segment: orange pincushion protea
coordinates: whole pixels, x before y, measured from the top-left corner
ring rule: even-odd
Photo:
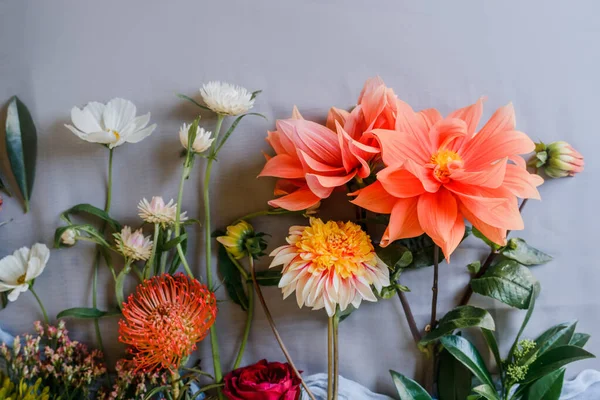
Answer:
[[[130,351],[134,356],[133,360],[137,370],[152,371],[160,369],[178,369],[182,360],[196,350],[196,343],[204,339],[216,318],[217,308],[215,295],[207,287],[196,280],[179,273],[173,276],[166,274],[149,279],[140,284],[134,294],[130,295],[122,310],[124,318],[119,323],[119,341],[131,346]]]

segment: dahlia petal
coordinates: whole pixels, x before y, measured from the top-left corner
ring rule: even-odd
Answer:
[[[384,190],[391,195],[398,198],[405,198],[417,196],[425,192],[425,189],[420,179],[408,170],[392,167],[386,167],[377,174],[377,179],[381,184]]]
[[[454,118],[449,118],[439,121],[434,125],[432,126],[429,134],[432,145],[434,149],[454,148],[452,145],[455,140],[463,138],[467,135],[467,126],[464,120]]]
[[[456,220],[448,238],[448,239],[441,248],[445,256],[448,263],[450,262],[450,256],[458,246],[461,242],[464,236],[465,230],[464,217],[458,211]]]
[[[381,148],[383,162],[387,166],[397,165],[404,162],[405,160],[410,159],[417,161],[423,164],[427,163],[431,156],[431,153],[427,154],[419,150],[420,143],[410,134],[406,132],[402,132],[380,129],[376,129],[366,136],[372,135],[376,137],[379,142]]]
[[[482,134],[480,133],[473,139],[465,144],[465,149],[461,154],[467,168],[474,170],[487,166],[497,160],[510,156],[531,153],[535,148],[535,143],[525,134],[518,131],[503,131],[488,137],[486,141],[477,146],[470,144],[474,141]]]
[[[286,265],[290,263],[297,255],[297,253],[291,253],[279,252],[273,259],[270,265],[269,264],[269,268],[280,265]]]
[[[504,179],[503,186],[516,196],[524,199],[527,198],[531,198],[539,200],[541,199],[540,195],[536,187],[540,185],[545,181],[539,175],[531,174],[526,170],[516,165],[507,164],[506,175]]]
[[[306,174],[306,181],[308,186],[313,193],[321,199],[329,197],[333,191],[335,187],[326,187],[322,185],[317,175],[313,174]]]
[[[317,196],[306,186],[305,186],[285,196],[269,201],[268,204],[273,207],[277,207],[292,211],[298,211],[307,209],[318,203],[321,199]]]
[[[331,107],[328,113],[327,118],[326,127],[335,132],[336,123],[340,123],[343,127],[345,124],[347,119],[350,114],[348,111],[334,107]]]
[[[397,199],[385,190],[381,182],[377,180],[376,182],[350,195],[357,194],[359,195],[353,200],[350,202],[352,203],[373,212],[387,214],[391,213]]]
[[[388,226],[381,240],[380,246],[385,247],[397,239],[415,237],[420,235],[424,232],[419,222],[417,211],[418,197],[402,199],[397,200],[391,212],[390,221]]]
[[[374,77],[368,78],[363,87],[359,96],[358,100],[358,104],[361,104],[365,95],[370,92],[371,92],[381,85],[385,86],[385,84],[383,80],[380,76],[378,76]]]
[[[278,154],[267,161],[267,162],[258,176],[260,177],[267,176],[292,179],[304,177],[304,171],[300,162],[289,155],[285,154]]]
[[[477,171],[470,172],[463,169],[452,171],[450,178],[465,184],[488,187],[491,188],[496,188],[502,185],[505,179],[505,176],[507,172],[507,158],[504,158],[486,169]]]
[[[476,216],[467,208],[459,201],[459,209],[465,218],[487,238],[493,242],[501,246],[505,246],[507,242],[506,238],[507,234],[507,230],[502,228],[492,226],[484,222]]]
[[[281,142],[280,135],[280,133],[276,131],[269,131],[267,132],[267,136],[265,139],[267,142],[273,149],[277,154],[287,154],[286,150],[283,146]]]
[[[296,119],[289,120],[278,120],[277,127],[282,130],[293,133],[291,137],[297,148],[304,151],[312,157],[321,160],[325,163],[331,165],[341,165],[342,159],[337,137],[334,132],[321,125],[311,121]]]
[[[467,132],[471,137],[475,133],[483,112],[483,101],[486,100],[482,97],[473,104],[471,105],[454,111],[448,115],[448,118],[458,118],[466,122],[467,128]]]
[[[358,292],[357,290],[354,299],[351,304],[352,304],[354,308],[358,309],[362,301],[362,296]]]
[[[293,106],[292,114],[291,118],[294,119],[304,119],[296,105]]]
[[[354,286],[364,300],[375,302],[377,301],[377,299],[368,283],[364,278],[359,276],[354,279]]]
[[[339,288],[339,306],[341,310],[341,311],[345,311],[349,304],[351,299],[352,289],[352,287],[349,281],[350,280],[344,280],[341,284]]]
[[[525,159],[522,156],[518,155],[513,155],[508,157],[508,159],[514,163],[516,165],[521,168],[526,169],[527,167]]]
[[[433,170],[418,164],[414,161],[408,158],[403,165],[404,168],[410,172],[419,179],[422,185],[427,192],[434,193],[438,191],[442,183],[436,179],[433,174]]]
[[[441,188],[436,194],[428,193],[424,194],[419,197],[417,209],[419,222],[426,234],[431,237],[434,242],[442,248],[448,247],[447,245],[452,239],[452,232],[457,220],[458,208],[456,200],[453,194],[445,188]]]
[[[429,130],[439,121],[443,119],[442,115],[440,114],[438,110],[434,108],[429,108],[431,109],[426,109],[422,110],[417,113],[417,117],[421,118],[426,129]]]
[[[408,133],[415,141],[421,154],[427,157],[431,155],[433,149],[428,134],[429,133],[428,124],[423,118],[418,116],[408,104],[400,100],[397,100],[397,106],[396,131]]]
[[[297,304],[299,308],[302,308],[305,300],[303,295],[304,289],[312,275],[310,274],[305,273],[301,273],[298,278],[297,280],[296,287],[295,291],[296,295]]]
[[[341,166],[337,166],[329,165],[315,159],[305,152],[299,149],[298,152],[298,156],[303,165],[307,170],[316,172],[320,172],[330,174],[342,174],[346,173],[345,167]]]

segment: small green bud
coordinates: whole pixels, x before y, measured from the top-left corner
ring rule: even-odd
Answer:
[[[582,172],[584,168],[584,157],[572,147],[569,143],[562,141],[557,141],[549,144],[540,143],[536,144],[535,154],[528,162],[529,166],[537,168],[543,168],[546,174],[552,178],[557,178],[573,176],[577,173]]]

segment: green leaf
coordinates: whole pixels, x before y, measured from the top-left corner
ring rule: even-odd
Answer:
[[[431,396],[416,382],[394,371],[390,370],[391,375],[401,400],[432,400]]]
[[[339,310],[337,311],[337,315],[339,319],[339,322],[341,322],[348,318],[356,309],[352,304],[349,304],[347,308],[343,311]]]
[[[534,362],[530,364],[527,376],[523,383],[531,382],[540,378],[570,363],[581,360],[595,357],[594,355],[579,347],[571,345],[564,345],[549,350],[538,357]]]
[[[523,361],[525,363],[533,359],[534,356],[538,357],[545,352],[553,348],[569,344],[575,332],[577,321],[571,321],[573,322],[562,323],[554,326],[548,329],[537,338],[535,339],[536,347],[530,351]]]
[[[561,393],[564,380],[565,369],[563,368],[550,373],[535,381],[530,385],[527,391],[526,400],[559,400]]]
[[[500,253],[505,257],[514,260],[523,265],[527,265],[527,266],[544,264],[552,260],[551,256],[536,249],[528,245],[526,241],[520,238],[513,238],[508,241],[508,245]]]
[[[460,306],[448,312],[439,322],[438,327],[425,335],[419,343],[420,346],[424,346],[433,341],[437,340],[441,337],[451,333],[457,329],[472,327],[479,327],[494,331],[495,329],[495,325],[492,316],[484,309],[474,306],[467,305],[463,306]]]
[[[575,333],[571,339],[569,343],[569,344],[583,348],[590,338],[590,334],[580,333]]]
[[[490,386],[490,387],[494,387],[491,377],[478,350],[467,340],[457,335],[449,335],[441,338],[440,340],[442,344],[453,356],[470,370],[481,382]]]
[[[481,278],[473,279],[471,285],[474,292],[486,296],[491,297],[513,307],[524,309],[528,308],[530,295],[539,284],[535,278],[527,268],[520,265],[515,261],[511,260],[503,260],[490,268]]]
[[[533,285],[532,291],[528,300],[528,309],[524,319],[518,332],[515,338],[508,355],[508,360],[513,360],[513,355],[516,349],[517,349],[518,343],[523,332],[530,319],[535,307],[535,303],[540,291],[540,285]]]
[[[78,307],[64,310],[59,313],[56,318],[59,319],[67,317],[71,317],[81,319],[95,319],[112,316],[121,315],[121,310],[107,311],[102,311],[96,308],[90,308]]]
[[[487,384],[483,384],[474,388],[473,389],[474,392],[480,395],[484,398],[488,400],[499,400],[499,398],[497,392],[492,388],[494,387]]]
[[[173,274],[176,272],[178,268],[181,263],[181,259],[178,251],[175,251],[170,265],[168,271],[169,274]],[[186,256],[187,252],[187,247],[188,243],[186,230],[182,225],[181,227],[181,232],[180,237],[185,235],[185,239],[181,241],[181,247],[184,257]]]
[[[394,271],[404,268],[408,267],[413,261],[412,252],[406,247],[401,245],[394,242],[388,246],[384,247],[379,247],[375,250],[380,259]]]
[[[239,270],[229,257],[226,248],[219,244],[218,248],[218,269],[223,279],[223,282],[230,298],[233,302],[239,305],[244,311],[248,310],[249,302],[247,295],[244,290],[243,280]]]
[[[93,240],[96,243],[107,248],[111,246],[105,239],[103,234],[100,232],[93,226],[89,224],[82,224],[80,225],[69,225],[60,227],[56,229],[54,239],[54,247],[57,248],[68,246],[63,244],[61,238],[62,234],[66,231],[72,229],[77,230],[80,236],[85,236],[81,234],[83,232],[87,233],[89,238]]]
[[[228,139],[234,131],[237,126],[244,117],[252,115],[256,116],[260,116],[266,120],[268,120],[267,117],[259,113],[248,113],[240,115],[236,118],[219,143],[214,152],[214,155],[218,154],[218,153]]]
[[[74,214],[85,214],[99,218],[104,221],[116,232],[121,232],[122,226],[119,222],[112,218],[103,210],[90,204],[83,203],[76,205],[65,211],[61,214],[61,218],[71,222],[70,216]]]
[[[28,212],[34,183],[37,154],[37,132],[29,110],[15,95],[8,104],[6,123],[6,146],[12,171],[15,177],[18,186],[24,199],[25,213]]]
[[[257,90],[253,92],[252,92],[251,96],[251,100],[255,99],[261,92],[262,94],[262,90]]]
[[[0,295],[0,304],[1,304],[3,309],[5,309],[7,307],[8,303],[8,293],[6,292],[1,292]]]
[[[462,400],[466,398],[471,391],[471,380],[472,374],[466,367],[450,354],[447,350],[443,350],[439,357],[438,381],[437,381],[439,400]]]
[[[475,261],[475,262],[468,264],[467,267],[468,271],[473,275],[475,275],[480,271],[481,267],[481,262],[479,261]]]
[[[499,348],[494,332],[488,329],[482,328],[482,333],[487,344],[490,349],[491,350],[498,368],[501,374],[503,368],[501,354],[500,356]]]
[[[118,275],[115,284],[115,293],[118,305],[121,310],[124,303],[124,292],[123,294],[125,280],[131,270],[131,266],[126,264]]]
[[[168,241],[161,246],[160,251],[167,251],[174,248],[179,244],[187,240],[187,233],[183,233],[178,236]]]
[[[491,249],[496,250],[500,250],[501,246],[495,243],[490,240],[481,232],[475,227],[473,225],[472,230],[472,234],[486,243]]]
[[[264,286],[277,286],[281,278],[281,271],[277,270],[267,270],[263,271],[258,271],[255,273],[256,279],[259,285]],[[250,278],[247,282],[253,282]]]
[[[209,108],[199,103],[195,100],[185,95],[181,94],[175,94],[180,98],[186,100],[194,104],[198,107],[204,110],[211,111],[213,111]]]

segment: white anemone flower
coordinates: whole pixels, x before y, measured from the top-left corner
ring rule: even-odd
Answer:
[[[89,142],[108,145],[111,149],[124,143],[136,143],[142,140],[151,134],[156,129],[156,124],[147,127],[151,114],[149,113],[136,117],[136,107],[132,102],[119,98],[111,99],[106,105],[98,102],[90,102],[82,109],[75,107],[71,110],[71,117],[73,125],[64,125],[76,135],[82,139]]]
[[[210,148],[215,138],[211,138],[212,132],[208,131],[198,126],[196,132],[196,136],[194,141],[192,144],[192,148],[193,152],[197,153],[201,153],[205,151]],[[179,131],[179,135],[181,143],[184,148],[188,149],[189,135],[189,130],[192,126],[185,123],[181,127]]]
[[[133,261],[137,261],[141,260],[144,261],[150,258],[152,251],[153,243],[149,236],[145,237],[144,236],[141,228],[132,233],[130,226],[124,226],[120,233],[116,233],[114,234],[117,247],[123,256]]]
[[[31,248],[23,247],[17,250],[11,255],[5,257],[0,260],[0,292],[5,292],[10,291],[8,298],[12,303],[19,297],[20,293],[26,292],[29,288],[31,281],[41,275],[45,268],[50,256],[50,251],[46,245],[38,243]]]
[[[233,116],[245,113],[252,108],[254,104],[254,100],[251,93],[246,88],[218,81],[211,81],[206,84],[200,89],[200,93],[204,101],[209,108],[216,113]]]
[[[162,197],[158,196],[154,196],[149,203],[145,198],[141,200],[138,206],[139,211],[139,216],[145,221],[152,224],[160,224],[164,227],[175,224],[177,212],[177,204],[172,199],[166,204]],[[187,221],[186,212],[180,213],[180,221]]]

